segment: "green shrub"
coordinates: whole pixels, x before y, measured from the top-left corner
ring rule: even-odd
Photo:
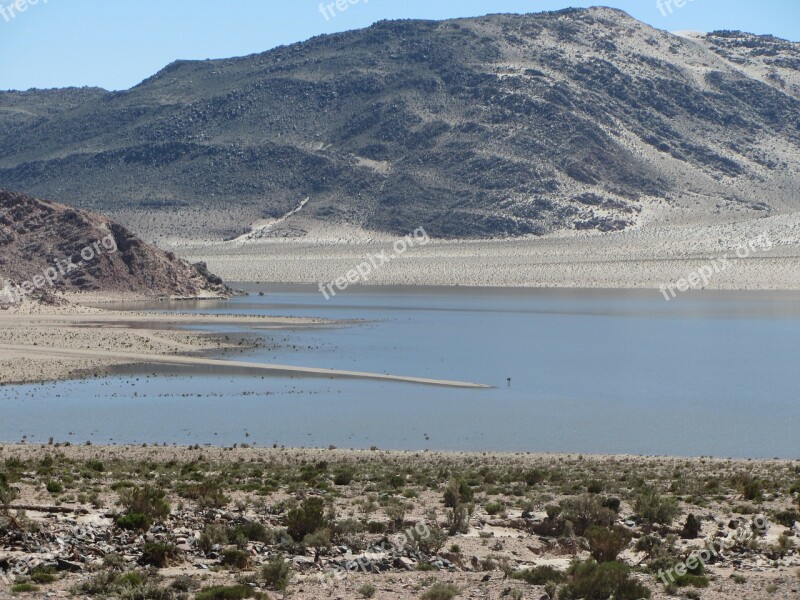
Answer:
[[[291,569],[282,556],[278,555],[267,564],[262,567],[261,575],[268,587],[277,591],[284,592],[288,587],[291,577]]]
[[[267,528],[260,523],[249,521],[245,521],[231,527],[227,534],[228,539],[233,540],[242,537],[250,541],[266,543],[271,542],[273,537]]]
[[[522,580],[532,585],[544,585],[549,582],[562,583],[565,579],[565,574],[551,566],[543,565],[530,569],[526,569],[522,571],[518,571],[512,574],[512,579]]]
[[[708,588],[710,581],[705,575],[695,575],[687,573],[688,574],[674,576],[674,586],[680,587]],[[671,577],[669,581],[673,581]]]
[[[664,497],[654,488],[647,488],[638,495],[635,502],[634,509],[637,515],[651,525],[657,523],[669,526],[680,513],[678,502],[674,497]]]
[[[302,541],[306,536],[315,532],[325,526],[326,522],[324,512],[324,501],[322,497],[314,496],[303,501],[302,505],[289,511],[286,521],[287,531],[292,538],[297,541]]]
[[[500,502],[491,502],[484,505],[484,508],[488,515],[493,516],[503,513],[505,510],[505,506]]]
[[[125,489],[120,492],[119,503],[124,509],[126,514],[139,514],[144,515],[153,522],[167,517],[170,513],[170,506],[166,499],[166,492],[159,488],[146,485],[142,487],[136,487]]]
[[[445,507],[454,508],[461,504],[469,503],[473,501],[474,497],[474,492],[465,480],[461,479],[455,479],[450,482],[444,494],[444,501]]]
[[[354,477],[354,472],[352,468],[343,468],[336,472],[333,481],[335,485],[340,486],[345,486],[350,485]]]
[[[254,597],[255,593],[251,588],[245,585],[238,585],[236,586],[218,586],[204,589],[198,592],[195,596],[196,600],[240,600]]]
[[[421,600],[451,600],[460,594],[461,590],[457,587],[451,584],[436,583],[420,596]]]
[[[600,563],[615,561],[620,553],[627,547],[631,539],[631,534],[623,527],[617,525],[610,529],[599,526],[592,526],[587,530],[586,535],[589,544],[592,557]]]
[[[776,522],[788,528],[792,528],[795,522],[800,522],[800,513],[797,511],[792,509],[775,513],[774,517]]]
[[[250,555],[247,551],[237,548],[226,548],[221,554],[221,564],[229,568],[241,570],[247,569],[250,565]]]
[[[650,590],[630,577],[630,568],[620,562],[609,562],[600,564],[593,559],[573,562],[568,571],[568,582],[561,590],[559,594],[559,600],[607,600],[612,597],[616,600],[638,600],[644,598],[650,598],[651,594]]]
[[[31,572],[30,578],[33,583],[40,584],[47,584],[55,582],[58,579],[53,568],[48,568],[38,567]]]
[[[116,519],[116,525],[121,529],[133,531],[147,531],[152,524],[151,519],[146,515],[139,513],[131,513],[118,516]]]
[[[561,502],[561,511],[559,517],[562,523],[571,522],[576,535],[583,536],[587,529],[595,525],[609,527],[616,519],[616,515],[611,509],[604,507],[599,499],[596,496],[584,495],[579,497],[566,499]]]
[[[169,565],[180,561],[182,555],[180,550],[175,546],[169,543],[153,542],[149,542],[144,544],[141,560],[142,564],[159,568],[163,568]]]
[[[368,583],[363,585],[358,589],[358,593],[364,598],[372,598],[377,591],[375,587]]]
[[[62,484],[56,481],[47,481],[46,488],[49,493],[55,495],[62,493],[64,488]]]

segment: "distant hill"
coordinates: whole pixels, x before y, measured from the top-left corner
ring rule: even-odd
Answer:
[[[93,88],[0,93],[0,185],[110,214],[150,240],[167,236],[230,238],[246,233],[256,221],[280,218],[310,199],[294,217],[402,234],[423,225],[432,237],[486,238],[540,234],[567,229],[615,231],[659,218],[662,210],[677,210],[687,222],[695,218],[741,219],[797,210],[800,166],[800,44],[737,32],[675,35],[649,27],[616,9],[594,8],[525,15],[501,15],[445,21],[384,21],[362,30],[326,36],[238,59],[175,62],[131,90],[113,93]],[[304,235],[299,225],[289,235]]]
[[[11,303],[21,299],[47,297],[58,291],[124,292],[147,296],[228,296],[229,291],[218,278],[208,274],[203,265],[192,266],[171,254],[144,243],[125,228],[104,217],[89,212],[7,191],[0,190],[0,279],[0,302]],[[23,290],[9,297],[5,292],[18,288]]]

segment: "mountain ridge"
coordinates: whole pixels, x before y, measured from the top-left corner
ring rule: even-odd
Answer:
[[[240,58],[174,62],[127,91],[54,90],[23,99],[18,92],[0,93],[0,184],[107,212],[151,239],[162,239],[181,229],[186,238],[230,239],[249,232],[258,221],[281,219],[308,196],[309,204],[276,235],[304,236],[308,221],[338,223],[378,232],[406,233],[421,225],[435,238],[483,238],[537,235],[572,229],[606,232],[641,226],[669,211],[678,218],[747,219],[796,210],[800,147],[800,44],[766,36],[723,31],[680,37],[650,27],[615,9],[595,8],[520,15],[498,15],[442,21],[382,21],[364,29],[324,36]]]

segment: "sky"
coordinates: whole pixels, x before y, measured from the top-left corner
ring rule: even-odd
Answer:
[[[624,10],[639,20],[667,31],[735,29],[800,41],[800,0],[669,0],[671,8],[658,9],[657,0],[597,0],[588,3],[575,0],[338,0],[345,10],[320,8],[320,0],[0,0],[0,90],[78,86],[97,86],[112,90],[128,89],[177,59],[224,58],[262,52],[277,46],[305,40],[316,35],[366,27],[379,20],[406,18],[437,19],[476,16],[492,13],[528,13],[577,6],[607,5]],[[326,5],[337,0],[324,0]]]

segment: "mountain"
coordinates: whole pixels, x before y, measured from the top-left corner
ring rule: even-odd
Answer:
[[[0,190],[0,301],[7,304],[30,298],[50,297],[55,291],[125,292],[148,296],[216,297],[229,295],[229,291],[218,278],[208,273],[203,264],[192,266],[171,254],[144,243],[125,228],[102,216],[56,203],[31,198],[21,194]]]
[[[666,218],[686,222],[740,220],[796,211],[800,163],[800,43],[730,31],[675,35],[650,27],[615,9],[594,8],[440,21],[381,21],[366,29],[325,36],[243,58],[176,62],[130,90],[70,89],[0,93],[0,185],[110,214],[147,238],[228,239],[247,233],[258,223],[281,223],[264,235],[300,236],[319,221],[403,235],[422,225],[435,238],[485,238],[544,234],[562,230],[617,231]]]

